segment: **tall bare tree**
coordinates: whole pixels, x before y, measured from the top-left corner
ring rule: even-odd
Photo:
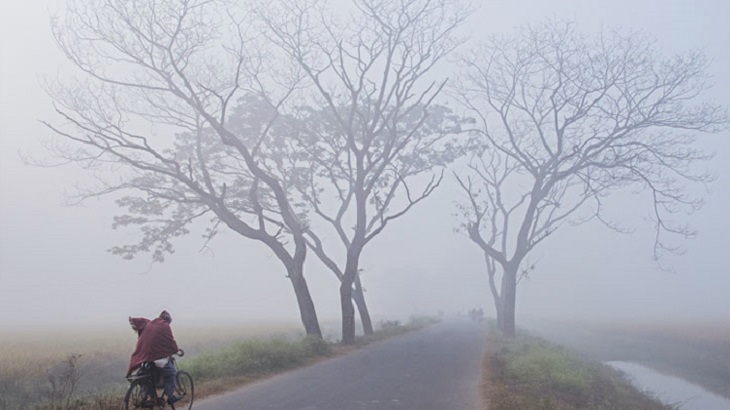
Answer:
[[[695,209],[701,202],[687,193],[685,184],[707,182],[710,177],[693,166],[709,156],[694,145],[697,132],[716,132],[727,128],[728,116],[723,107],[700,101],[701,93],[708,88],[705,57],[697,51],[667,57],[660,54],[653,43],[638,33],[623,35],[613,31],[591,39],[581,35],[572,23],[550,22],[520,29],[513,35],[493,38],[463,60],[465,75],[455,92],[476,120],[475,135],[482,148],[475,151],[467,170],[458,174],[457,178],[469,199],[460,204],[463,228],[484,253],[500,325],[507,334],[514,335],[515,326],[516,288],[527,255],[566,221],[581,222],[594,217],[617,229],[604,215],[602,201],[609,193],[625,187],[639,187],[652,198],[655,231],[654,256],[680,250],[668,241],[673,235],[689,236],[693,231],[669,217],[679,211]],[[501,270],[501,287],[494,283],[497,267]]]
[[[345,344],[353,343],[355,334],[354,308],[352,304],[353,288],[359,289],[359,262],[365,246],[393,220],[403,215],[419,202],[427,198],[440,183],[442,176],[441,166],[451,160],[455,151],[445,141],[448,113],[432,104],[441,92],[446,80],[433,80],[433,68],[458,45],[455,31],[468,12],[453,0],[353,0],[354,12],[342,25],[318,0],[286,0],[278,7],[266,4],[260,13],[266,23],[269,37],[306,75],[310,86],[302,98],[309,105],[322,108],[306,111],[303,144],[313,156],[313,175],[328,182],[320,182],[314,177],[305,191],[314,214],[331,227],[344,248],[344,259],[324,248],[321,236],[310,230],[310,242],[316,254],[341,278],[342,340]],[[331,199],[337,204],[329,207]],[[418,188],[415,181],[423,183]]]
[[[421,107],[400,119],[403,129],[419,130],[409,137],[386,136],[384,146],[375,147],[383,142],[376,142],[369,148],[371,161],[388,163],[379,176],[375,169],[362,170],[364,182],[361,187],[356,184],[358,171],[351,152],[343,145],[343,138],[336,120],[327,110],[300,109],[296,124],[298,128],[288,135],[295,135],[297,151],[306,153],[307,168],[301,172],[302,179],[299,188],[313,215],[318,215],[325,225],[329,225],[342,246],[327,247],[323,226],[311,224],[307,230],[307,237],[310,247],[325,265],[337,276],[341,283],[344,279],[348,261],[356,264],[357,270],[352,283],[352,299],[358,308],[365,335],[373,332],[361,281],[359,262],[352,257],[346,258],[356,236],[349,228],[358,224],[351,217],[357,213],[356,193],[359,189],[368,202],[363,205],[367,219],[364,228],[362,248],[380,233],[389,222],[405,214],[412,206],[428,197],[439,184],[442,178],[442,171],[436,170],[451,161],[458,153],[455,149],[439,144],[438,140],[443,139],[457,126],[456,119],[445,106],[429,106],[429,115],[425,118]],[[402,144],[395,154],[388,153],[391,138]],[[426,180],[416,180],[426,174]]]
[[[264,243],[284,265],[298,302],[301,319],[307,334],[321,338],[318,320],[304,275],[306,221],[295,208],[288,180],[267,163],[275,160],[271,129],[278,119],[278,110],[300,81],[298,68],[280,76],[285,67],[274,68],[258,35],[247,35],[248,22],[237,15],[250,15],[230,2],[210,0],[133,0],[121,2],[113,0],[70,0],[64,17],[54,21],[54,35],[61,50],[82,75],[82,79],[70,84],[56,84],[48,87],[60,120],[45,124],[69,144],[57,144],[57,154],[90,169],[101,169],[102,187],[82,195],[88,196],[125,192],[117,202],[130,212],[115,219],[115,225],[140,225],[144,236],[138,244],[113,248],[113,252],[129,258],[140,252],[152,251],[157,261],[173,250],[171,239],[187,233],[190,222],[208,214],[213,218],[209,233],[214,235],[220,222],[240,235]],[[238,121],[228,121],[233,110]]]

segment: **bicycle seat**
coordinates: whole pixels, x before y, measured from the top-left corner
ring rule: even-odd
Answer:
[[[155,366],[153,362],[143,362],[140,366],[133,371],[127,378],[130,381],[136,380],[149,377],[153,375],[153,373]]]

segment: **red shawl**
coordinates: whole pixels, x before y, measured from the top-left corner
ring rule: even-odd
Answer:
[[[137,330],[139,337],[134,351],[131,357],[127,373],[127,377],[139,366],[144,362],[156,360],[171,356],[179,350],[176,342],[173,336],[170,325],[162,319],[158,318],[150,320],[143,318],[130,318],[130,324]]]

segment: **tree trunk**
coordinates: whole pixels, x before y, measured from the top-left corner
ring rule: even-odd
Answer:
[[[502,281],[502,293],[501,297],[502,303],[501,311],[503,319],[502,320],[502,330],[506,336],[511,338],[515,336],[515,323],[516,301],[517,272],[519,264],[509,263],[504,266],[504,273]]]
[[[495,286],[489,288],[491,288],[496,314],[497,328],[500,330],[504,331],[504,322],[503,305],[502,298],[499,293]]]
[[[504,315],[502,312],[502,303],[501,299],[499,300],[495,300],[495,305],[497,318],[497,329],[503,332],[505,328],[504,323]]]
[[[497,270],[496,263],[494,260],[490,259],[488,255],[485,254],[485,261],[487,265],[488,274],[490,291],[492,295],[496,313],[497,319],[497,329],[504,331],[504,319],[502,303],[502,298],[498,289],[496,285],[495,278]]]
[[[348,279],[347,273],[344,274],[340,288],[342,320],[342,345],[349,345],[354,344],[355,336],[354,307],[352,301],[352,278]]]
[[[355,326],[354,307],[352,302],[353,294],[353,285],[358,275],[359,258],[362,250],[362,245],[353,241],[348,250],[346,263],[341,282],[340,290],[342,318],[342,345],[349,345],[354,344],[355,340]]]
[[[300,316],[305,329],[306,335],[322,339],[322,335],[313,301],[303,274],[302,267],[289,269],[288,276],[293,286],[296,296],[300,312]]]
[[[374,333],[372,323],[364,296],[363,288],[361,284],[360,275],[358,274],[355,279],[355,287],[353,295],[353,298],[357,307],[360,316],[364,334],[367,335],[371,335]]]

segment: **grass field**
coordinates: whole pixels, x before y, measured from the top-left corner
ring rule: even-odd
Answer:
[[[127,385],[125,378],[129,357],[136,343],[136,336],[128,326],[115,329],[90,329],[74,331],[45,331],[3,333],[0,337],[0,409],[16,409],[28,404],[48,403],[52,398],[52,387],[46,371],[57,373],[67,369],[67,359],[72,355],[80,355],[76,363],[79,378],[74,393],[74,397],[87,396],[122,396]],[[294,324],[275,325],[208,327],[195,329],[183,328],[174,330],[177,341],[186,352],[186,357],[178,361],[181,366],[193,361],[204,352],[214,351],[242,340],[281,340],[294,339],[301,336],[300,328]]]

